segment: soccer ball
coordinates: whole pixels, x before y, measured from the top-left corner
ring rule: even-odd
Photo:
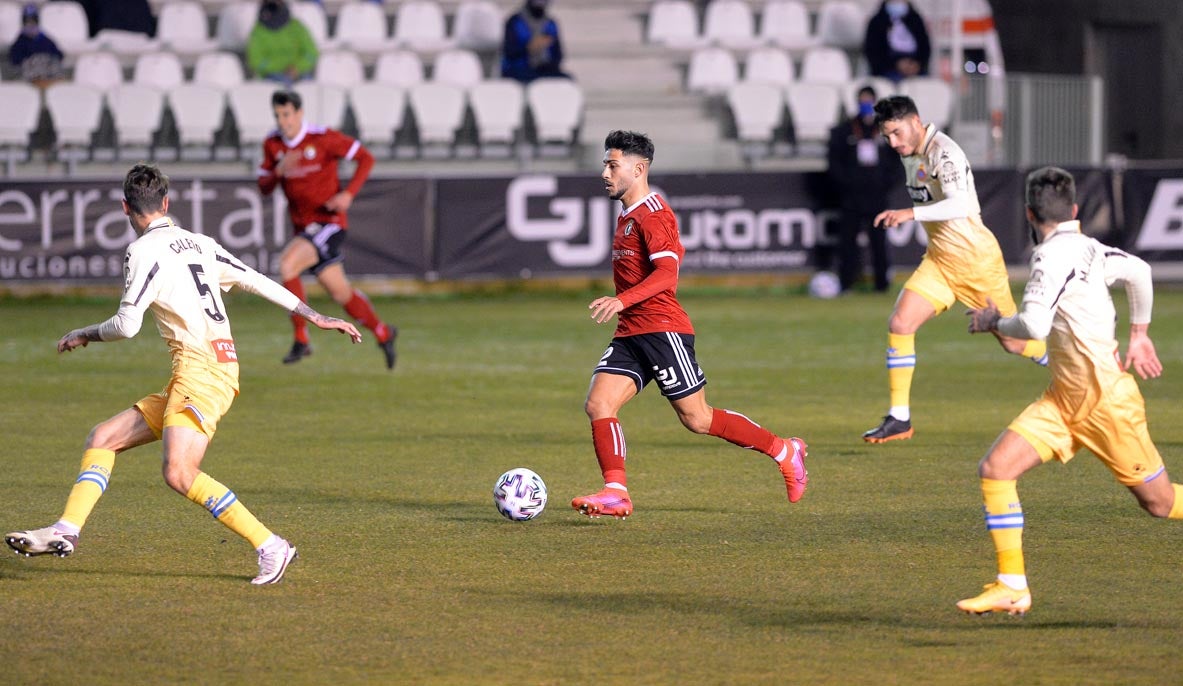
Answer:
[[[493,489],[493,501],[499,512],[508,519],[515,521],[523,521],[535,518],[544,510],[547,500],[547,489],[541,477],[532,470],[525,468],[515,468],[506,472],[499,477]]]
[[[834,273],[827,271],[819,271],[809,280],[808,289],[810,295],[816,298],[823,299],[831,299],[839,295],[841,291],[841,284],[839,279]]]

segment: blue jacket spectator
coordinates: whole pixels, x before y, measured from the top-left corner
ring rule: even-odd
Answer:
[[[22,31],[10,47],[9,56],[10,62],[21,71],[22,78],[31,83],[43,87],[64,77],[62,62],[64,55],[51,38],[42,31],[39,24],[39,14],[36,4],[28,3],[22,10]]]
[[[549,0],[528,0],[522,10],[508,19],[506,23],[502,54],[501,76],[527,83],[541,77],[569,77],[559,68],[563,56],[557,23],[545,13]]]

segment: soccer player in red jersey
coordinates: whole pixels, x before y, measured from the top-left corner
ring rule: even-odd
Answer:
[[[392,370],[396,361],[395,341],[399,330],[380,319],[366,296],[351,285],[345,273],[341,251],[347,228],[347,211],[373,168],[373,156],[359,141],[333,129],[309,124],[305,121],[300,94],[289,90],[279,90],[271,96],[277,128],[263,143],[263,158],[257,173],[258,187],[267,196],[279,185],[286,196],[295,233],[280,255],[280,275],[284,286],[303,301],[307,301],[300,275],[310,270],[329,294],[352,317],[373,332],[384,355],[387,368]],[[305,319],[292,315],[295,342],[283,362],[290,365],[311,354]],[[339,186],[338,163],[343,160],[356,160],[355,173],[344,190]]]
[[[585,408],[591,422],[593,445],[606,484],[600,492],[574,499],[571,506],[587,516],[628,517],[633,509],[626,481],[626,444],[617,414],[624,405],[654,379],[685,427],[692,432],[720,437],[738,446],[766,454],[779,464],[791,503],[802,498],[808,479],[804,461],[807,445],[801,438],[781,438],[739,413],[710,407],[705,399],[705,376],[695,359],[693,325],[676,298],[679,264],[685,252],[680,239],[676,217],[663,198],[649,189],[648,172],[655,148],[646,134],[614,130],[606,137],[602,179],[610,197],[623,203],[612,244],[613,275],[616,295],[597,298],[589,306],[592,319],[601,324],[618,316],[614,338],[594,370]]]

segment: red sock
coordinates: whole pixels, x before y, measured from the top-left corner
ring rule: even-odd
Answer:
[[[623,486],[627,485],[625,468],[626,452],[626,446],[622,429],[617,417],[594,420],[591,422],[593,443],[597,459],[600,465],[605,484],[612,483],[618,483]]]
[[[744,448],[758,451],[775,458],[779,453],[781,446],[781,441],[776,435],[758,425],[742,414],[727,410],[713,409],[712,422],[709,431],[710,435],[720,437],[736,445]]]
[[[365,327],[373,332],[379,342],[384,342],[390,336],[387,328],[378,317],[367,297],[359,291],[354,289],[350,300],[343,306],[346,312]]]
[[[296,341],[307,345],[309,341],[307,330],[307,322],[303,317],[294,314],[290,316],[294,331],[294,337]],[[284,287],[298,297],[301,302],[307,302],[304,288],[300,278],[297,277],[283,282]]]

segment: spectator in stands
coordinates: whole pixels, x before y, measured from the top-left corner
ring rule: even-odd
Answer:
[[[873,222],[877,214],[889,207],[889,194],[904,173],[898,155],[892,152],[876,126],[874,106],[877,99],[872,87],[863,87],[858,94],[859,113],[832,129],[828,146],[828,175],[839,196],[839,282],[843,291],[850,289],[862,276],[861,250],[858,241],[859,235],[865,232],[869,240],[875,290],[882,293],[889,288],[886,231],[874,229]]]
[[[872,75],[884,77],[897,82],[906,78],[927,74],[931,53],[931,46],[923,18],[907,0],[885,0],[869,21],[864,39],[864,52]]]
[[[312,76],[318,56],[318,51],[311,33],[299,20],[292,17],[290,10],[284,0],[262,0],[257,21],[248,38],[246,53],[248,66],[256,76],[290,86],[295,82]]]
[[[111,29],[144,34],[150,37],[155,35],[156,20],[148,0],[81,0],[80,3],[86,12],[90,29],[90,35],[93,36],[103,29]]]
[[[37,6],[31,2],[22,7],[22,30],[10,47],[9,58],[13,66],[19,69],[23,79],[41,88],[46,87],[64,76],[62,63],[64,55],[51,38],[42,31],[39,22],[39,14]]]
[[[548,0],[527,0],[521,11],[511,16],[506,22],[502,53],[501,75],[526,83],[542,77],[569,77],[560,68],[563,55],[557,22],[546,13]]]

